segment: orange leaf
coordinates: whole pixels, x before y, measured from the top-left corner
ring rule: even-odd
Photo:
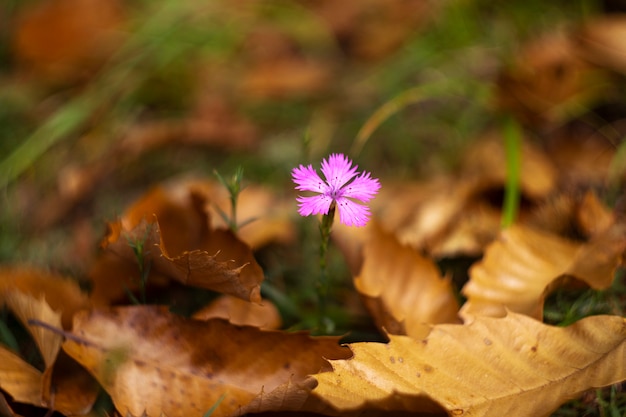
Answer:
[[[8,393],[16,401],[35,405],[39,406],[43,405],[41,396],[42,378],[42,373],[5,347],[0,346],[0,388]]]
[[[213,318],[223,318],[236,325],[245,325],[257,327],[268,330],[281,328],[281,318],[278,309],[268,300],[262,300],[261,304],[250,303],[232,296],[223,295],[192,315],[193,318],[199,320],[207,320]]]
[[[169,313],[166,308],[141,306],[97,311],[77,315],[74,324],[74,337],[66,339],[63,349],[92,373],[111,396],[121,415],[178,416],[202,415],[224,395],[224,400],[212,415],[216,417],[243,414],[249,412],[284,410],[300,410],[303,406],[311,407],[309,396],[312,381],[306,378],[309,374],[330,370],[325,358],[349,358],[349,350],[337,345],[337,337],[312,338],[303,333],[284,333],[260,330],[252,327],[236,327],[220,319],[201,321],[183,318]]]
[[[369,239],[363,248],[364,263],[360,274],[354,279],[355,287],[364,298],[378,325],[393,334],[404,334],[413,335],[420,334],[424,323],[449,323],[458,322],[457,314],[459,307],[453,292],[449,278],[443,280],[436,265],[430,260],[422,256],[412,248],[400,244],[394,236],[383,231],[378,227],[371,227]]]
[[[46,301],[54,311],[61,311],[63,326],[68,329],[71,325],[72,318],[76,311],[90,307],[90,303],[86,294],[81,291],[77,282],[71,280],[50,272],[27,266],[5,266],[0,268],[0,305],[5,301],[8,293],[16,290],[25,294],[29,294],[35,298],[45,297]]]

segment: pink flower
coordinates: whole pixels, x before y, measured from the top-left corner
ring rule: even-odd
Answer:
[[[297,198],[299,205],[298,211],[300,215],[305,216],[320,214],[327,215],[334,203],[339,211],[340,222],[348,226],[365,226],[370,217],[370,211],[366,205],[359,204],[353,200],[363,203],[369,202],[380,189],[379,179],[372,178],[368,172],[358,173],[357,166],[352,167],[352,162],[342,154],[332,154],[322,161],[321,170],[325,179],[321,178],[311,165],[307,166],[302,165],[292,170],[292,177],[298,191],[314,191],[318,195]]]

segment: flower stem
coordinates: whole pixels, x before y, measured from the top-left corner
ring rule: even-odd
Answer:
[[[332,323],[327,316],[327,303],[329,287],[329,277],[327,265],[328,251],[331,229],[333,224],[335,212],[335,204],[333,201],[327,215],[323,216],[319,227],[321,236],[320,253],[320,257],[319,261],[320,267],[320,277],[317,284],[318,306],[318,332],[327,333],[332,330]]]

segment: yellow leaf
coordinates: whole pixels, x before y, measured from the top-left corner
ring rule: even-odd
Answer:
[[[560,237],[522,226],[514,226],[501,232],[500,238],[487,248],[484,258],[470,269],[470,279],[461,292],[469,299],[460,311],[462,315],[483,314],[493,316],[504,316],[506,309],[541,319],[543,312],[543,304],[546,293],[556,284],[558,279],[565,275],[572,276],[585,282],[594,288],[601,289],[610,286],[626,242],[623,233],[623,227],[617,225],[598,235],[587,243],[573,242]]]
[[[51,326],[58,329],[62,329],[61,320],[61,314],[54,312],[42,297],[38,300],[31,296],[17,291],[13,291],[7,294],[6,301],[9,307],[22,324],[31,334],[41,353],[47,368],[54,363],[62,342],[62,337],[59,333],[53,332],[39,325],[29,323],[29,320],[33,319]]]
[[[5,347],[0,346],[0,388],[5,391],[16,401],[35,405],[39,406],[43,405],[41,395],[42,377],[42,373]]]
[[[436,411],[439,404],[452,416],[492,417],[527,417],[547,416],[561,404],[588,389],[610,385],[626,379],[626,319],[616,316],[595,316],[586,318],[566,328],[548,326],[526,316],[510,312],[504,318],[476,317],[471,323],[464,325],[441,324],[433,326],[429,335],[422,340],[390,335],[390,343],[358,343],[350,345],[355,355],[352,359],[330,361],[335,371],[314,375],[319,384],[313,392],[341,411],[372,409],[415,411]]]

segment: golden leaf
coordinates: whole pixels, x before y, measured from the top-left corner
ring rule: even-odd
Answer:
[[[620,258],[626,244],[622,231],[623,227],[618,225],[596,236],[587,243],[578,243],[533,229],[520,226],[514,226],[501,232],[500,238],[487,248],[484,258],[470,269],[470,279],[461,292],[469,299],[461,310],[461,314],[483,314],[493,316],[502,316],[506,314],[506,309],[541,319],[543,314],[543,304],[546,294],[557,282],[560,277],[567,275],[580,279],[596,289],[606,288],[611,285],[615,270],[620,263]]]
[[[341,411],[373,409],[433,412],[442,407],[452,416],[495,417],[527,417],[547,416],[561,404],[588,389],[610,385],[626,379],[626,319],[616,316],[595,316],[586,318],[566,328],[548,326],[526,316],[510,312],[503,318],[477,317],[469,324],[461,325],[444,324],[432,326],[430,334],[422,340],[390,335],[390,343],[358,343],[350,345],[355,355],[350,360],[331,360],[334,371],[313,376],[319,383],[313,392]]]
[[[43,405],[41,396],[42,378],[42,373],[38,370],[26,362],[17,355],[1,345],[0,347],[0,388],[5,391],[16,401],[35,405],[39,406]]]
[[[36,299],[30,295],[24,294],[18,291],[12,291],[6,295],[6,303],[13,313],[30,333],[43,357],[46,367],[50,367],[54,362],[61,346],[62,336],[58,333],[52,331],[37,324],[32,324],[28,321],[33,319],[55,328],[61,329],[61,314],[54,312],[46,302],[44,298]]]

